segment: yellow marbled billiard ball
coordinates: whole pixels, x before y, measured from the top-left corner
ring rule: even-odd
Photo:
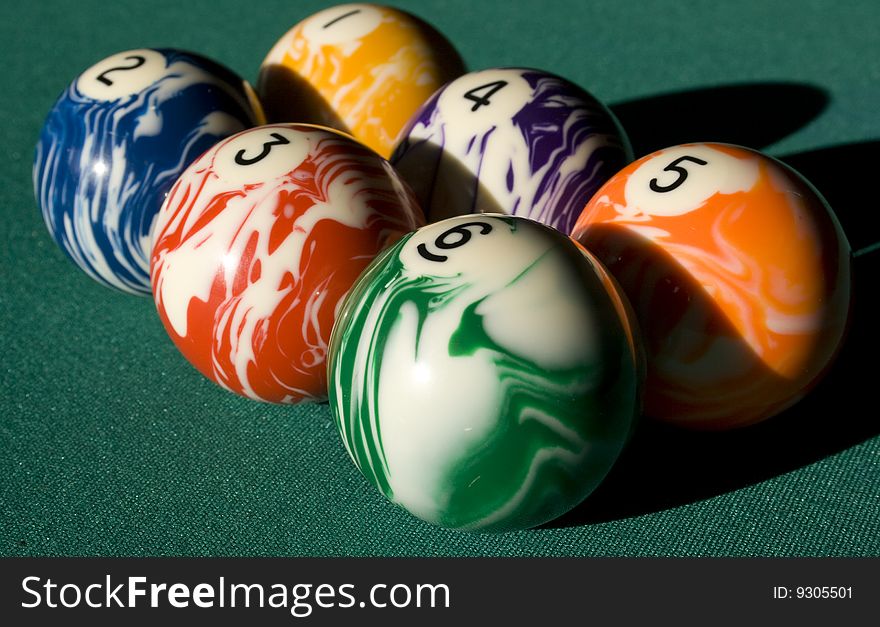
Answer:
[[[258,82],[258,93],[264,103],[269,122],[305,122],[325,125],[347,132],[386,158],[390,156],[398,132],[415,112],[436,89],[465,72],[461,58],[450,43],[432,27],[418,18],[397,9],[371,4],[346,4],[328,8],[305,19],[288,31],[271,50],[261,66]]]

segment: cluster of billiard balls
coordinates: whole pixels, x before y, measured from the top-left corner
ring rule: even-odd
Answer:
[[[376,5],[350,4],[325,9],[298,24],[281,38],[262,64],[256,91],[227,68],[195,54],[169,49],[133,49],[102,60],[75,79],[52,108],[35,151],[34,182],[38,205],[55,240],[82,270],[109,287],[153,296],[162,322],[183,355],[209,379],[248,398],[281,403],[328,400],[345,446],[362,473],[391,500],[428,522],[459,529],[506,530],[531,527],[553,519],[581,502],[608,473],[642,414],[689,428],[720,429],[749,425],[777,414],[804,396],[828,367],[840,345],[850,308],[850,248],[835,216],[813,187],[784,164],[747,148],[711,143],[679,145],[633,160],[627,137],[608,109],[580,87],[556,75],[528,68],[498,68],[467,73],[453,47],[431,27],[402,11]]]

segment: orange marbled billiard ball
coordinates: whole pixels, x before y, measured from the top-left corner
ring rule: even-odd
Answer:
[[[667,422],[700,429],[723,429],[756,423],[777,414],[802,398],[828,369],[842,341],[850,312],[851,249],[835,216],[820,194],[801,176],[783,163],[756,151],[721,143],[684,144],[656,152],[631,163],[605,184],[585,207],[571,235],[604,262],[630,299],[643,333],[648,369],[645,397],[645,414]]]

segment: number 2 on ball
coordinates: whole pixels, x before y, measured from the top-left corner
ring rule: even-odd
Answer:
[[[113,85],[113,81],[106,77],[107,75],[113,72],[133,70],[145,64],[146,62],[146,58],[139,55],[130,55],[125,57],[125,60],[133,60],[135,64],[126,66],[116,66],[108,69],[99,74],[95,79],[108,87]]]

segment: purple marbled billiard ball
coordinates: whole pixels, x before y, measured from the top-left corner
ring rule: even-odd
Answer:
[[[419,109],[400,134],[391,161],[408,183],[412,186],[430,222],[467,213],[502,213],[532,218],[568,234],[584,206],[603,183],[633,159],[627,137],[611,112],[599,100],[568,80],[540,70],[517,68],[496,68],[467,74],[442,87]]]

